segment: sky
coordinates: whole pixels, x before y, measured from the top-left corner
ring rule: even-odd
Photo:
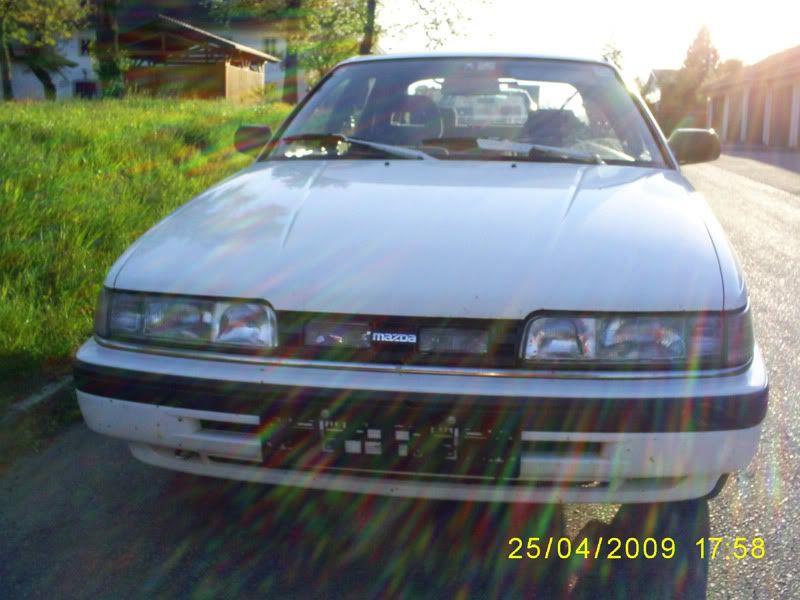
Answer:
[[[800,45],[800,0],[759,0],[755,3],[733,0],[676,0],[664,1],[628,0],[589,1],[583,0],[526,1],[500,0],[443,0],[458,6],[461,13],[470,19],[461,21],[459,34],[448,39],[441,50],[504,51],[541,53],[574,56],[599,57],[605,44],[612,42],[622,50],[626,75],[644,77],[654,68],[679,68],[684,60],[686,51],[702,25],[707,25],[722,59],[737,58],[750,64],[782,50]],[[412,0],[385,0],[378,20],[386,31],[379,42],[385,52],[411,52],[426,50],[426,39],[420,27],[402,28],[401,24],[424,18],[415,10]]]

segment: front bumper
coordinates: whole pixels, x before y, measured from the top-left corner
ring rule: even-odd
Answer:
[[[672,373],[618,373],[613,375],[454,371],[340,364],[335,366],[293,361],[275,362],[250,358],[141,352],[132,348],[114,347],[91,340],[78,353],[75,371],[80,406],[88,425],[95,431],[128,440],[137,458],[160,466],[200,474],[276,484],[396,496],[483,501],[536,502],[648,502],[681,500],[703,496],[712,490],[720,475],[746,467],[755,453],[767,402],[767,376],[759,352],[748,368],[689,378]],[[256,433],[267,409],[277,405],[300,411],[344,402],[354,406],[391,407],[401,403],[459,412],[509,409],[521,416],[517,474],[501,480],[434,473],[403,473],[374,470],[285,469],[265,466],[263,441]]]

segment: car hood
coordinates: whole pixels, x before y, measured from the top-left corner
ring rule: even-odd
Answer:
[[[623,166],[499,162],[391,160],[330,161],[295,160],[258,163],[203,193],[151,229],[119,259],[105,284],[119,289],[268,300],[277,310],[420,316],[521,318],[536,310],[663,311],[723,309],[723,293],[719,262],[704,220],[706,204],[677,171]]]

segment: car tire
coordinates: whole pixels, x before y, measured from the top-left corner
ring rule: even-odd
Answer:
[[[612,560],[605,556],[590,562],[586,571],[580,574],[570,597],[574,599],[615,598],[643,598],[665,600],[676,598],[706,598],[709,560],[700,558],[694,547],[697,540],[709,536],[709,515],[707,502],[700,500],[622,505],[610,523],[606,525],[590,521],[577,538],[606,539],[616,538],[625,542],[631,539],[642,541],[648,538],[656,539],[660,549],[662,540],[671,539],[675,549],[674,555],[668,559],[661,551],[652,559],[640,555],[628,558],[621,554],[626,560]]]
[[[705,496],[698,499],[699,500],[709,501],[717,497],[721,493],[727,482],[730,474],[726,473],[721,475],[718,480],[713,489]]]

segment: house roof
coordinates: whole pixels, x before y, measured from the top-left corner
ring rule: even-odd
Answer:
[[[704,91],[711,92],[754,83],[800,75],[800,45],[772,55],[759,62],[742,68],[736,72],[721,78],[712,81],[703,86]]]
[[[201,29],[183,21],[164,15],[158,15],[155,19],[120,34],[119,43],[133,60],[145,60],[156,63],[173,62],[191,63],[204,62],[216,62],[237,56],[245,56],[254,62],[280,62],[278,58]]]

